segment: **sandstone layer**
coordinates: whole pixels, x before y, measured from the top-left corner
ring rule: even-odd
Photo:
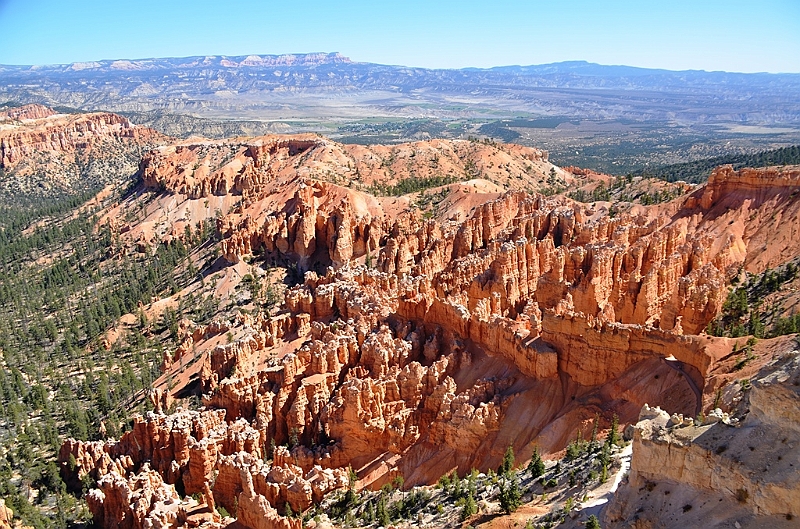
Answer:
[[[149,128],[134,125],[126,118],[112,113],[60,114],[42,105],[27,105],[0,112],[0,167],[6,176],[0,184],[6,196],[29,195],[79,192],[109,182],[113,175],[123,179],[135,172],[136,163],[144,152],[166,141],[166,137]]]
[[[0,123],[45,118],[57,114],[54,110],[39,104],[30,104],[19,107],[14,107],[1,111],[0,112]]]
[[[221,505],[247,527],[293,527],[294,521],[277,515],[287,505],[300,512],[329,492],[347,487],[348,466],[358,474],[357,487],[377,487],[402,474],[407,484],[431,483],[447,471],[496,468],[509,444],[522,460],[537,446],[546,454],[559,452],[579,431],[587,439],[597,413],[604,428],[616,413],[622,422],[634,422],[645,402],[693,417],[703,403],[708,373],[730,349],[729,342],[702,334],[726,300],[728,283],[743,267],[756,272],[765,263],[800,253],[799,237],[766,237],[776,217],[796,230],[800,225],[800,200],[769,170],[751,174],[719,170],[708,186],[670,203],[652,207],[633,206],[613,217],[606,209],[521,191],[496,193],[454,215],[423,219],[406,197],[372,196],[363,189],[383,189],[404,180],[390,170],[405,146],[389,149],[395,159],[382,157],[382,149],[342,146],[315,136],[273,137],[237,142],[184,144],[151,152],[141,163],[142,193],[154,205],[137,225],[114,227],[131,239],[181,236],[183,229],[215,217],[222,255],[232,268],[256,255],[265,262],[295,266],[302,275],[286,292],[279,313],[244,314],[187,331],[184,342],[164,364],[167,369],[192,354],[197,358],[196,379],[205,410],[167,416],[157,413],[137,421],[132,431],[115,442],[65,442],[59,458],[63,475],[71,484],[87,473],[100,481],[91,505],[97,519],[114,520],[165,516],[179,524],[194,507],[182,495],[200,494],[202,509]],[[463,168],[470,144],[431,144],[442,165],[450,148]],[[547,163],[544,153],[492,147],[533,165]],[[743,200],[729,180],[751,179],[759,190]],[[116,498],[142,498],[143,508],[129,516]],[[456,184],[440,186],[444,198],[464,191]],[[166,403],[163,386],[153,399],[158,408]],[[423,158],[424,148],[416,146],[406,158]],[[231,206],[214,214],[214,205]]]
[[[716,527],[796,527],[800,509],[800,459],[797,448],[800,438],[800,397],[798,393],[800,366],[796,342],[783,340],[783,354],[767,365],[753,378],[752,387],[742,390],[744,398],[732,413],[744,416],[742,420],[727,420],[728,413],[711,413],[702,424],[672,416],[658,409],[644,408],[635,429],[632,461],[628,482],[622,486],[605,513],[605,522],[612,527],[682,527],[693,526]]]
[[[90,147],[95,142],[109,138],[142,141],[159,135],[150,129],[135,126],[122,116],[108,113],[76,114],[57,114],[44,107],[36,105],[5,112],[9,117],[18,121],[0,127],[0,166],[7,170],[11,169],[28,156],[49,152],[67,153]]]

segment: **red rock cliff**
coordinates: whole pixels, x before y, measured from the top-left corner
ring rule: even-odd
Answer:
[[[782,182],[792,182],[795,169],[726,173],[692,195],[660,206],[632,208],[614,217],[563,198],[512,191],[474,207],[465,220],[423,220],[413,211],[386,214],[392,202],[310,176],[316,157],[346,150],[316,137],[275,138],[237,144],[187,145],[155,151],[141,164],[146,185],[190,201],[221,194],[241,195],[242,203],[217,221],[224,256],[233,262],[257,249],[298,263],[306,273],[302,282],[286,291],[284,311],[272,317],[251,316],[197,330],[175,356],[201,352],[199,381],[207,411],[147,417],[117,443],[65,443],[59,457],[65,477],[72,483],[83,473],[123,476],[129,484],[140,478],[145,464],[168,485],[204,494],[206,503],[246,509],[237,515],[250,527],[287,503],[301,511],[329,491],[345,486],[347,465],[358,471],[359,486],[379,486],[401,473],[409,484],[431,482],[455,467],[459,472],[496,467],[509,444],[523,460],[536,444],[546,453],[560,450],[599,413],[605,424],[616,412],[623,422],[633,421],[644,403],[668,405],[673,410],[694,416],[710,369],[730,348],[729,343],[701,335],[727,296],[727,283],[743,266],[758,270],[765,257],[800,253],[800,237],[766,237],[776,216],[791,229],[800,229],[800,202]],[[236,330],[237,339],[225,345],[209,345],[222,328]],[[757,186],[750,195],[740,193],[737,177]],[[109,516],[111,505],[97,499],[97,516]],[[277,446],[269,463],[263,459],[271,440]],[[664,360],[671,354],[682,364],[679,370]],[[215,474],[213,490],[204,488]]]
[[[36,108],[21,107],[15,115],[24,120],[6,128],[0,129],[0,166],[7,169],[12,168],[25,158],[35,153],[69,153],[79,149],[87,149],[100,140],[108,139],[136,141],[145,143],[161,136],[151,129],[134,126],[124,117],[108,113],[58,115],[46,111],[46,107]]]

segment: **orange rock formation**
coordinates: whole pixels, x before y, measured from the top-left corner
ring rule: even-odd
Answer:
[[[580,429],[586,437],[596,412],[607,422],[614,413],[631,423],[646,402],[694,416],[710,369],[729,349],[729,345],[701,334],[727,296],[727,283],[743,266],[754,270],[774,257],[800,253],[800,237],[765,237],[776,215],[795,229],[800,228],[800,203],[785,182],[794,182],[798,171],[717,171],[708,186],[666,205],[634,208],[613,218],[561,197],[509,192],[465,211],[465,220],[422,219],[411,209],[391,210],[395,198],[377,197],[332,182],[371,185],[393,181],[388,168],[408,149],[405,163],[416,164],[424,149],[347,147],[313,136],[271,137],[240,143],[179,145],[152,152],[140,165],[145,187],[192,202],[217,195],[241,195],[241,204],[217,221],[223,256],[233,263],[254,251],[278,262],[296,262],[305,274],[303,281],[285,292],[285,310],[274,316],[246,316],[194,330],[175,357],[202,350],[199,380],[206,411],[147,416],[116,443],[65,442],[59,456],[62,472],[71,484],[87,472],[100,481],[91,506],[98,520],[139,519],[164,510],[171,488],[203,495],[205,505],[222,505],[248,527],[294,527],[295,522],[276,515],[287,503],[296,511],[347,485],[347,466],[357,471],[360,487],[377,487],[402,473],[407,484],[429,483],[452,469],[495,468],[509,444],[523,460],[537,444],[546,454],[560,450]],[[470,142],[438,142],[435,148],[444,164],[446,147],[462,163]],[[519,163],[547,163],[542,152],[507,147]],[[144,497],[140,514],[125,514],[117,498]],[[206,346],[231,327],[239,338],[225,345]],[[752,194],[740,193],[739,179],[754,183]],[[678,370],[663,360],[672,354],[682,364]],[[343,169],[329,178],[323,167]]]
[[[9,121],[15,121],[37,119],[46,118],[57,113],[53,110],[40,104],[30,104],[19,107],[10,108],[0,112],[0,122]]]
[[[257,200],[275,192],[266,184],[280,177],[312,178],[366,190],[375,184],[389,186],[406,178],[447,177],[462,179],[466,177],[483,178],[506,184],[521,178],[531,184],[544,182],[551,169],[557,169],[557,177],[562,180],[572,175],[550,165],[546,151],[515,145],[494,145],[461,140],[435,140],[390,146],[342,145],[317,135],[308,134],[292,136],[275,135],[240,141],[230,140],[223,142],[187,142],[154,150],[142,160],[142,173],[146,187],[162,188],[194,198],[216,194],[237,193],[246,199]]]
[[[125,118],[115,114],[103,113],[60,115],[40,105],[30,105],[5,112],[9,119],[22,120],[0,128],[0,167],[11,169],[24,159],[36,153],[69,153],[79,149],[87,149],[100,140],[105,139],[127,140],[144,144],[162,136],[151,129],[135,126]]]
[[[0,499],[0,529],[11,529],[12,525],[13,511],[6,507],[4,500]]]

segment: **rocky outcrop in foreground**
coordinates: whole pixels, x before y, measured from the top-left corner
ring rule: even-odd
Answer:
[[[744,268],[752,271],[800,251],[798,237],[768,237],[776,216],[785,224],[800,228],[800,200],[764,172],[755,176],[760,191],[734,209],[736,189],[724,183],[744,174],[719,172],[708,188],[656,208],[632,206],[612,217],[605,207],[521,192],[499,194],[447,218],[424,219],[410,208],[397,207],[397,197],[376,197],[331,181],[312,180],[315,161],[327,164],[348,151],[354,170],[362,163],[347,149],[311,137],[269,138],[242,144],[188,145],[154,151],[140,165],[145,185],[159,199],[170,197],[188,217],[217,196],[241,196],[240,204],[216,220],[223,256],[232,264],[256,254],[272,263],[293,263],[304,275],[299,283],[286,290],[283,308],[276,314],[247,314],[194,329],[164,367],[195,354],[204,410],[143,417],[118,441],[89,443],[67,440],[59,456],[63,476],[73,485],[86,473],[99,481],[89,505],[107,528],[123,519],[145,526],[148,516],[175,525],[198,514],[222,507],[248,527],[294,527],[296,521],[276,515],[287,506],[301,512],[332,491],[348,487],[348,467],[357,474],[356,487],[378,487],[402,475],[408,485],[433,482],[446,472],[496,468],[509,444],[523,461],[537,445],[544,454],[555,454],[579,434],[588,439],[596,413],[605,428],[616,413],[622,422],[634,422],[645,402],[692,417],[702,405],[708,372],[731,350],[729,342],[702,334],[726,299],[728,282]],[[442,195],[462,193],[461,184],[447,184]],[[220,336],[229,332],[236,337],[221,344]]]
[[[797,448],[800,443],[800,377],[800,357],[794,343],[786,340],[782,347],[784,353],[761,371],[744,392],[744,397],[735,414],[745,416],[740,420],[718,410],[710,413],[702,423],[669,414],[657,408],[644,408],[635,429],[633,452],[628,483],[622,486],[605,513],[605,522],[612,527],[734,527],[795,527],[800,516],[800,459]]]

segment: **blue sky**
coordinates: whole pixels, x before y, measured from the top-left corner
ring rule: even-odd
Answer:
[[[202,55],[235,55],[338,51],[357,61],[441,68],[482,67],[515,64],[538,64],[568,60],[660,68],[740,71],[800,72],[800,0],[759,0],[519,1],[339,1],[272,1],[32,0],[0,0],[0,64],[48,64],[107,59]]]

